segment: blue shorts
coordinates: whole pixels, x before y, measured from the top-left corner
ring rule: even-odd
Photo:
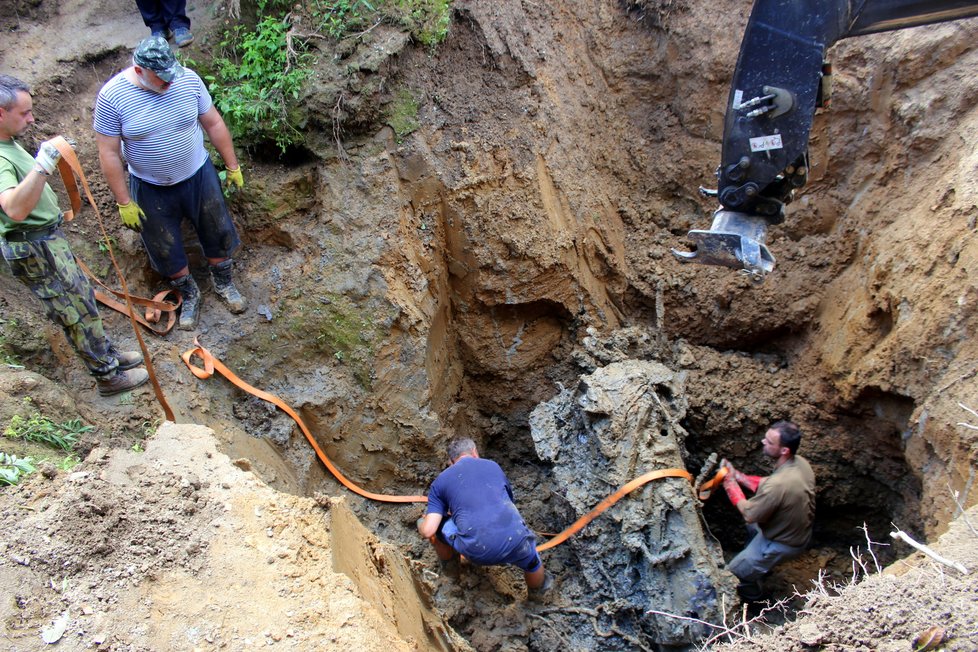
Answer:
[[[516,566],[525,572],[530,573],[534,572],[541,567],[542,561],[536,550],[536,541],[534,536],[529,533],[522,539],[520,543],[506,555],[502,557],[482,560],[471,556],[462,550],[458,550],[454,543],[458,530],[452,518],[444,518],[439,526],[436,535],[442,542],[446,543],[475,563],[481,565],[495,565],[507,564]]]
[[[130,175],[130,192],[134,201],[142,208],[146,215],[141,236],[153,269],[165,277],[170,278],[188,265],[181,228],[184,218],[194,227],[205,257],[212,259],[227,258],[240,246],[240,240],[226,205],[217,171],[208,158],[198,171],[188,179],[171,186],[159,186]]]

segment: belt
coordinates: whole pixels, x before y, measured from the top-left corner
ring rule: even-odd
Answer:
[[[2,237],[8,242],[16,242],[35,241],[44,239],[55,233],[60,229],[61,223],[42,229],[27,231],[14,230],[7,233]]]

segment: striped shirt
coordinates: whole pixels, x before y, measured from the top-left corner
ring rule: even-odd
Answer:
[[[136,86],[121,72],[108,81],[99,92],[94,109],[94,128],[97,133],[112,137],[121,137],[123,154],[127,161],[130,174],[155,185],[170,186],[185,180],[198,171],[208,157],[203,141],[203,132],[198,118],[212,107],[212,100],[203,82],[195,72],[188,70],[162,94]]]

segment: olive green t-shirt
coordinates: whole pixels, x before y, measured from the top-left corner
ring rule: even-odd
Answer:
[[[57,223],[61,214],[56,194],[47,183],[41,193],[40,200],[31,213],[21,222],[15,222],[0,208],[0,236],[4,236],[9,232],[14,230],[27,231],[45,228]],[[0,141],[0,192],[16,187],[34,167],[35,159],[13,140]]]
[[[802,546],[807,544],[812,530],[815,508],[815,477],[810,465],[803,457],[796,455],[779,467],[760,486],[756,494],[746,502],[745,517],[757,524],[767,539],[792,546]]]

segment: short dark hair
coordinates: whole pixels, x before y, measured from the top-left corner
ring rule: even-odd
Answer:
[[[477,448],[474,442],[468,438],[458,438],[449,443],[448,450],[448,455],[451,462],[453,463],[464,454],[477,451]]]
[[[788,421],[779,421],[770,426],[770,429],[778,432],[779,436],[780,445],[789,449],[792,455],[796,454],[800,444],[802,433],[797,425]]]
[[[30,94],[30,87],[24,82],[12,76],[4,74],[0,74],[0,107],[6,110],[11,108],[17,100],[17,92],[24,92]]]

